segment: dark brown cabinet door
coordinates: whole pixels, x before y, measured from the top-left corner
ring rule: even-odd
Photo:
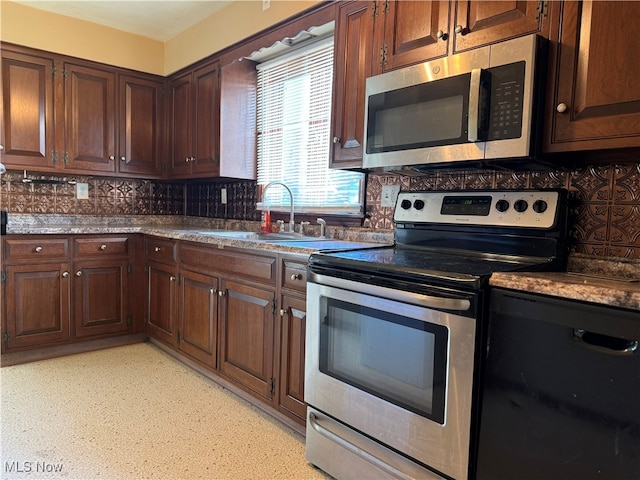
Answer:
[[[98,335],[122,333],[130,329],[128,274],[127,272],[128,260],[124,259],[82,261],[74,263],[74,291],[75,305],[74,312],[75,334],[76,338]]]
[[[66,77],[65,82],[66,131],[65,168],[102,172],[115,172],[115,73],[71,64],[65,64]]]
[[[333,104],[332,118],[333,140],[330,163],[331,168],[357,167],[362,166],[364,125],[365,89],[366,78],[372,75],[373,20],[371,8],[372,2],[353,1],[338,3],[335,34]]]
[[[66,262],[37,265],[19,265],[6,267],[7,281],[5,286],[6,312],[6,336],[3,342],[3,351],[15,348],[63,343],[70,340],[70,279],[69,266]]]
[[[220,114],[220,69],[219,62],[215,61],[193,72],[194,97],[193,102],[194,124],[194,146],[193,155],[195,159],[192,163],[192,173],[211,173],[215,175],[219,172],[219,150],[218,145],[220,128],[219,124]]]
[[[180,274],[179,298],[178,303],[180,307],[180,325],[178,341],[179,348],[187,354],[214,368],[216,364],[216,352],[218,301],[218,278],[183,270]]]
[[[162,156],[161,146],[163,133],[162,128],[162,94],[163,81],[146,79],[140,77],[121,75],[119,79],[119,152],[117,160],[119,172],[124,173],[157,176],[162,174],[161,166]]]
[[[543,37],[548,37],[549,23],[549,16],[546,10],[548,2],[536,1],[508,1],[460,0],[456,3],[457,7],[455,21],[452,30],[454,48],[453,53],[501,41],[507,39],[532,33],[540,33]]]
[[[222,298],[220,320],[219,369],[223,373],[241,385],[267,399],[273,398],[273,381],[274,301],[275,297],[273,292],[227,280],[222,280]]]
[[[169,105],[170,118],[169,133],[170,137],[169,146],[169,154],[170,170],[173,175],[184,175],[191,171],[193,137],[192,114],[192,75],[189,73],[173,79],[170,83],[170,107]]]
[[[382,71],[387,71],[447,55],[449,34],[449,14],[452,3],[446,0],[442,1],[435,0],[405,1],[396,1],[382,2],[384,6],[378,7],[384,9],[384,29],[376,27],[376,46],[381,44],[380,38],[385,37],[382,45],[374,49],[382,58]]]
[[[146,311],[147,329],[149,334],[155,338],[171,345],[176,345],[175,305],[176,295],[176,270],[174,266],[170,266],[157,263],[149,263],[147,266],[147,288]]]
[[[48,170],[54,168],[53,158],[55,147],[54,110],[54,59],[23,54],[2,49],[2,85],[1,96],[2,114],[0,119],[1,125],[1,143],[4,147],[2,162],[8,167]]]
[[[547,97],[545,152],[558,152],[635,147],[640,147],[640,69],[638,61],[640,49],[640,1],[573,1],[562,3],[561,22],[553,37],[557,42],[551,42],[550,82]]]
[[[306,415],[306,405],[304,401],[304,380],[306,313],[306,304],[305,299],[285,295],[282,299],[281,324],[280,359],[279,392],[278,396],[280,408],[292,413],[304,422]]]

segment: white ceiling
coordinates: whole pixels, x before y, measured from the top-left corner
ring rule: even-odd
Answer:
[[[13,0],[17,3],[39,9],[96,23],[161,41],[166,41],[201,21],[213,13],[230,4],[233,0],[131,0],[72,0],[68,1],[46,0]]]

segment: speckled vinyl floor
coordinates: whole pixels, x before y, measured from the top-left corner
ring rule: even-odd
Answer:
[[[5,479],[195,479],[327,479],[324,474],[307,463],[304,456],[304,439],[290,429],[188,368],[150,344],[145,343],[25,364],[0,368],[1,422],[1,463],[0,478]]]

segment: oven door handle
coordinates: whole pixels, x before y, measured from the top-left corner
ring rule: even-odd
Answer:
[[[369,295],[380,297],[401,302],[415,304],[423,307],[447,310],[464,311],[468,311],[471,307],[471,302],[467,299],[440,297],[420,294],[412,292],[408,292],[380,286],[356,282],[349,280],[312,273],[309,280],[312,282],[321,284],[327,286],[346,289]]]
[[[359,457],[364,459],[379,469],[383,471],[392,477],[404,480],[414,480],[400,471],[382,461],[360,447],[357,447],[337,434],[320,425],[319,420],[314,413],[310,412],[308,416],[309,424],[315,431]]]

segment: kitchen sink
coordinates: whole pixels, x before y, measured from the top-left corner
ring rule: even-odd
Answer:
[[[298,242],[321,241],[327,240],[328,239],[301,235],[297,233],[289,233],[285,232],[279,233],[268,233],[268,234],[245,231],[210,230],[205,230],[201,231],[194,231],[193,233],[204,235],[208,235],[220,237],[240,239],[256,241],[273,242],[281,242],[285,241],[289,242],[293,241]]]

